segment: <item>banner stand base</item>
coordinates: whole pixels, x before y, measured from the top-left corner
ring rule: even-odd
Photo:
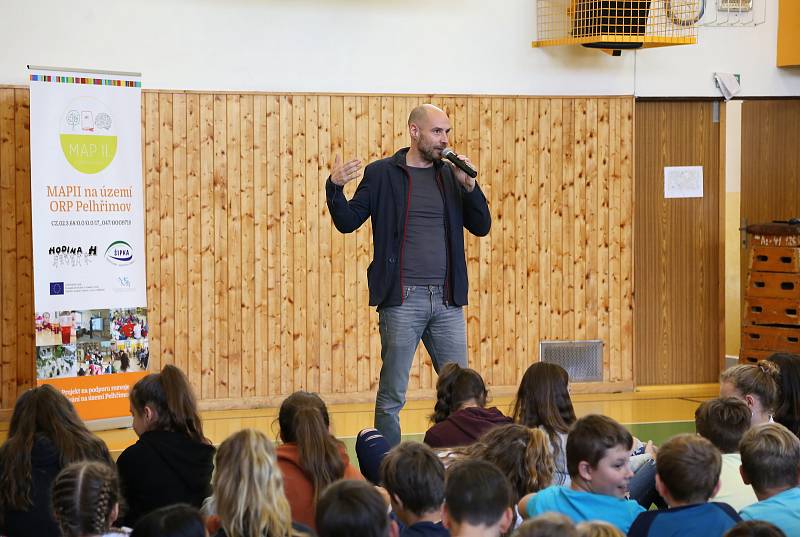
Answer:
[[[131,428],[133,419],[132,416],[123,416],[125,417],[109,418],[85,421],[85,424],[90,431],[101,431],[115,429]]]

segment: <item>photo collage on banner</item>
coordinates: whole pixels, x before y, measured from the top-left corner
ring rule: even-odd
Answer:
[[[129,416],[128,393],[132,385],[147,372],[149,323],[146,300],[143,187],[141,161],[141,83],[137,74],[105,74],[92,71],[70,72],[31,67],[30,81],[31,147],[31,186],[33,234],[35,315],[31,321],[35,330],[37,382],[53,384],[72,401],[84,421]]]

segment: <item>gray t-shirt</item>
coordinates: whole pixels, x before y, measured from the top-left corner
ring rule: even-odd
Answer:
[[[403,285],[444,285],[447,269],[446,235],[444,217],[444,200],[436,183],[434,167],[426,168],[409,167],[411,192],[408,219],[406,229],[403,262]]]

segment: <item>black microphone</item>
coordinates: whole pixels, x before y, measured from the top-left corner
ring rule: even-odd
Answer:
[[[442,151],[442,156],[450,161],[463,171],[470,177],[475,178],[478,174],[478,172],[468,164],[459,158],[453,150],[449,148],[444,148]]]

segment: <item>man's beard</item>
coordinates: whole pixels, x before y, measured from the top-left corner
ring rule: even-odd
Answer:
[[[441,160],[441,151],[443,148],[440,149],[433,144],[419,144],[418,149],[421,155],[428,161],[432,163],[436,161]]]

